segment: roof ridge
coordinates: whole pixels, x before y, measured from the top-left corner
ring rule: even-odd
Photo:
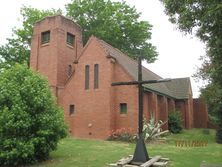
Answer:
[[[108,43],[103,40],[96,37],[99,41],[100,43],[100,41],[112,48],[114,49],[124,56],[131,61],[137,64],[138,66],[138,62],[135,60],[131,58],[127,55],[117,48],[112,46],[112,45]],[[150,70],[146,67],[142,65],[143,69],[148,71],[149,72],[150,72],[157,76],[158,77],[162,78],[162,77]]]

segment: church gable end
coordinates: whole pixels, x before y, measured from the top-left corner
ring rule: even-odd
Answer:
[[[78,63],[74,64],[74,72],[69,80],[65,86],[61,96],[62,101],[61,105],[63,106],[65,113],[66,120],[69,120],[70,130],[72,135],[80,137],[95,138],[105,138],[110,130],[110,96],[111,74],[111,70],[110,70],[112,62],[107,56],[106,52],[99,46],[95,37],[91,37],[82,52],[78,60]],[[69,114],[69,105],[75,105],[75,113],[72,115]]]

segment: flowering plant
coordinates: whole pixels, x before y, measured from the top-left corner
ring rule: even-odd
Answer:
[[[131,142],[135,141],[135,134],[132,128],[119,128],[121,129],[113,130],[109,133],[109,135],[108,140],[117,141],[122,141]]]

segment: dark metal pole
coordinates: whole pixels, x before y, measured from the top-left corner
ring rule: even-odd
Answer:
[[[139,82],[143,85],[144,84],[152,84],[156,83],[167,82],[171,81],[171,79],[160,79],[158,80],[151,80],[143,81]],[[116,82],[111,84],[111,86],[115,86],[126,85],[137,85],[140,83],[137,81],[130,81],[128,82]]]
[[[143,121],[143,89],[141,81],[142,81],[142,71],[141,56],[139,56],[138,59],[138,92],[139,90],[138,95],[138,104],[139,102],[138,106],[139,110],[138,125],[138,136],[141,137],[142,137]]]
[[[131,163],[134,164],[141,164],[149,160],[149,158],[146,147],[144,142],[143,135],[143,131],[142,133],[143,127],[143,95],[142,78],[142,69],[141,58],[139,55],[138,60],[138,111],[139,109],[138,118],[138,138],[134,154],[133,159]]]

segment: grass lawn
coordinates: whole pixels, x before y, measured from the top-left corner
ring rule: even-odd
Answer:
[[[199,167],[201,163],[205,162],[207,164],[222,164],[222,145],[216,144],[214,141],[215,131],[210,130],[210,134],[206,134],[200,129],[194,129],[192,130],[185,130],[180,134],[167,136],[166,142],[162,143],[153,143],[147,144],[147,148],[150,156],[161,155],[164,157],[170,158],[171,162],[170,166],[179,167]],[[59,167],[103,167],[110,163],[116,162],[116,161],[125,156],[132,155],[134,150],[135,144],[131,143],[114,142],[106,141],[87,140],[79,139],[66,138],[60,142],[57,151],[51,152],[51,157],[48,161],[32,166],[35,167],[50,167],[54,166]],[[208,142],[207,146],[201,147],[186,147],[188,146],[180,147],[176,146],[176,142],[177,140],[194,141],[200,141],[204,140]]]

